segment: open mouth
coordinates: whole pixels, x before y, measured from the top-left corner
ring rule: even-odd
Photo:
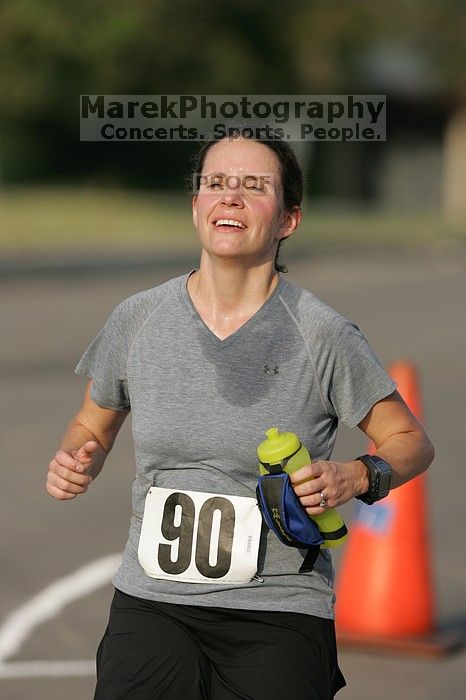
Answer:
[[[238,220],[234,219],[219,219],[213,222],[216,228],[220,228],[223,230],[244,229],[247,227],[243,223]]]

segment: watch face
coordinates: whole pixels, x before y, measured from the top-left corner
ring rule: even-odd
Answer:
[[[391,477],[391,473],[389,472],[385,472],[380,475],[380,495],[388,493],[390,485]]]
[[[374,463],[378,472],[378,492],[378,496],[382,497],[388,494],[391,478],[391,474],[392,470],[390,465],[385,461],[379,458],[373,460]]]
[[[369,491],[361,496],[357,497],[370,505],[388,495],[389,491],[392,470],[390,464],[381,458],[374,455],[365,455],[359,458],[366,466],[368,470],[369,482]]]

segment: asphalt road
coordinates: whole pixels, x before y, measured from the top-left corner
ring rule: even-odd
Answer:
[[[80,401],[84,380],[72,374],[74,365],[115,304],[130,294],[186,271],[175,266],[162,270],[105,274],[9,278],[0,284],[1,341],[0,351],[2,488],[0,492],[0,639],[16,651],[4,655],[5,662],[91,660],[105,625],[112,590],[108,582],[83,596],[80,579],[67,578],[68,604],[49,619],[29,630],[28,623],[42,604],[36,598],[34,612],[21,616],[5,631],[8,617],[46,588],[92,562],[121,551],[126,539],[133,468],[129,422],[124,428],[103,474],[84,497],[65,503],[52,501],[43,490],[46,466],[64,428]],[[438,454],[429,474],[429,503],[432,555],[437,595],[437,620],[440,628],[466,629],[465,601],[466,573],[464,550],[465,435],[464,414],[466,374],[464,358],[465,337],[466,253],[461,249],[387,258],[349,256],[310,259],[292,263],[290,277],[357,322],[372,343],[384,364],[406,356],[418,364],[422,380],[426,423]],[[437,661],[401,656],[388,656],[342,651],[339,660],[349,686],[337,695],[343,700],[392,700],[451,700],[463,697],[466,680],[466,651]],[[82,676],[51,677],[44,664],[46,676],[6,678],[0,667],[0,699],[9,700],[84,700],[92,697],[93,679],[85,665]],[[366,446],[358,432],[341,429],[335,456],[345,459]],[[63,591],[53,591],[50,598],[57,601]],[[24,663],[17,666],[19,673],[28,673]]]

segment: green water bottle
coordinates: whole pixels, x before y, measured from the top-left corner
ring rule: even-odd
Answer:
[[[267,439],[261,443],[257,449],[259,460],[259,469],[261,476],[271,473],[270,465],[280,466],[286,473],[291,474],[306,465],[311,463],[311,458],[307,449],[301,442],[296,434],[289,432],[280,432],[278,428],[272,427],[266,431]],[[346,526],[336,509],[328,509],[322,514],[312,516],[318,527],[324,540],[322,547],[331,548],[339,546],[347,539],[348,533]]]

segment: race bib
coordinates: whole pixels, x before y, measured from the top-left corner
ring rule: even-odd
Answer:
[[[245,583],[250,581],[256,572],[262,521],[262,517],[255,498],[242,497],[151,487],[147,493],[138,550],[139,562],[149,577],[195,583]]]

